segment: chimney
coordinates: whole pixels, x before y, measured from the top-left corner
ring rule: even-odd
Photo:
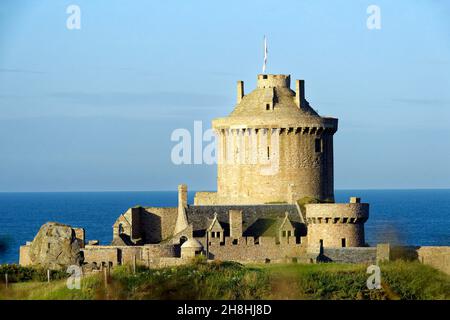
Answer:
[[[237,82],[237,103],[240,103],[241,101],[244,96],[244,82],[240,80],[238,81]]]
[[[187,206],[187,185],[183,184],[182,184],[178,186],[178,204],[177,221],[176,219],[174,234],[177,234],[184,230],[189,226],[186,214],[185,209]]]
[[[353,203],[361,203],[361,198],[359,197],[350,197],[350,201],[348,202]]]
[[[305,81],[303,80],[296,80],[296,93],[295,100],[297,105],[300,109],[302,108],[302,104],[305,99]]]
[[[242,228],[242,211],[240,210],[229,210],[229,217],[230,237],[233,239],[237,239],[241,238],[243,233]]]
[[[179,208],[183,208],[187,207],[187,185],[185,184],[180,184],[178,187],[178,206]]]

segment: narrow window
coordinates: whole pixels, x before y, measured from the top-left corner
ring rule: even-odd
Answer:
[[[315,152],[320,152],[324,151],[322,149],[322,139],[315,139]]]
[[[266,110],[270,110],[270,104],[266,104]]]
[[[291,231],[287,231],[287,236],[290,237],[291,235]]]
[[[216,237],[219,238],[220,238],[220,232],[216,232]]]
[[[270,148],[268,145],[267,150],[267,159],[270,159]]]
[[[286,237],[286,231],[283,230],[282,233],[282,237]]]
[[[346,240],[347,239],[343,238],[341,240],[342,247],[346,247]]]

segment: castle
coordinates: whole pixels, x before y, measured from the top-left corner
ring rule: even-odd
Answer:
[[[187,203],[187,185],[178,186],[178,206],[165,208],[157,207],[134,207],[119,216],[113,226],[113,239],[111,245],[100,245],[96,240],[85,243],[84,232],[75,229],[83,253],[85,262],[111,266],[134,261],[151,266],[182,264],[188,258],[198,255],[206,255],[208,259],[231,260],[245,262],[265,262],[292,259],[310,262],[314,260],[324,248],[365,247],[364,226],[369,214],[369,205],[352,196],[349,203],[334,203],[333,168],[333,135],[337,132],[338,122],[336,118],[319,116],[305,98],[305,80],[295,80],[295,92],[290,89],[290,75],[260,74],[257,78],[257,88],[248,94],[244,94],[244,82],[237,81],[237,103],[230,116],[213,120],[213,128],[216,134],[218,161],[217,192],[196,192],[194,204]],[[21,263],[26,264],[27,246],[21,246]]]
[[[144,265],[150,267],[176,266],[188,263],[193,257],[201,255],[211,260],[231,260],[244,263],[293,262],[312,263],[322,261],[331,261],[347,263],[370,263],[401,258],[415,259],[450,274],[450,247],[441,246],[395,247],[383,243],[371,248],[365,244],[364,225],[369,215],[369,205],[352,196],[347,203],[335,203],[333,180],[333,136],[337,129],[338,119],[319,116],[305,98],[304,80],[295,80],[295,92],[290,89],[290,75],[260,74],[257,79],[257,88],[247,95],[242,80],[237,82],[237,103],[232,113],[227,117],[213,120],[213,128],[216,133],[216,146],[218,165],[217,192],[196,192],[193,204],[188,204],[186,184],[178,186],[178,207],[132,207],[119,216],[113,226],[113,239],[111,245],[101,245],[95,240],[86,242],[84,229],[53,223],[43,225],[34,240],[20,247],[20,265],[44,265],[49,268],[59,268],[73,264],[82,264],[85,270],[98,270],[122,264]]]
[[[169,208],[147,207],[132,207],[119,216],[113,227],[113,240],[110,246],[88,245],[84,248],[85,260],[98,263],[110,262],[120,264],[135,255],[143,263],[150,264],[163,261],[174,263],[174,258],[184,258],[202,254],[212,259],[256,262],[289,259],[310,259],[318,254],[322,248],[360,247],[365,245],[364,224],[368,218],[369,204],[361,203],[359,198],[351,198],[349,203],[334,203],[333,171],[333,135],[337,131],[338,119],[319,116],[305,98],[304,80],[295,80],[295,93],[290,87],[290,75],[260,74],[257,79],[257,88],[248,94],[244,94],[244,82],[237,81],[237,103],[230,116],[213,120],[213,128],[216,134],[218,161],[217,192],[197,192],[193,205],[187,203],[187,185],[178,186],[178,206]]]

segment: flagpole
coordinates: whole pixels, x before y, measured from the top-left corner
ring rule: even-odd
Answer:
[[[265,73],[266,72],[267,60],[267,55],[268,51],[267,40],[266,36],[264,34],[264,61],[262,71],[262,73]]]

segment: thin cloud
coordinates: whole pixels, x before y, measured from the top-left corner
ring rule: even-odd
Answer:
[[[434,106],[443,106],[448,105],[450,104],[450,100],[440,99],[436,99],[416,98],[395,98],[391,101],[407,104],[421,105]]]
[[[0,73],[20,73],[37,74],[44,74],[47,72],[33,70],[23,69],[16,69],[4,68],[0,68]]]
[[[144,105],[149,106],[153,105],[163,107],[184,107],[207,108],[230,105],[230,98],[226,96],[217,94],[190,93],[186,92],[158,92],[142,93],[120,92],[105,92],[99,93],[77,92],[59,92],[48,95],[50,98],[59,99],[72,103],[85,105],[108,106]]]

